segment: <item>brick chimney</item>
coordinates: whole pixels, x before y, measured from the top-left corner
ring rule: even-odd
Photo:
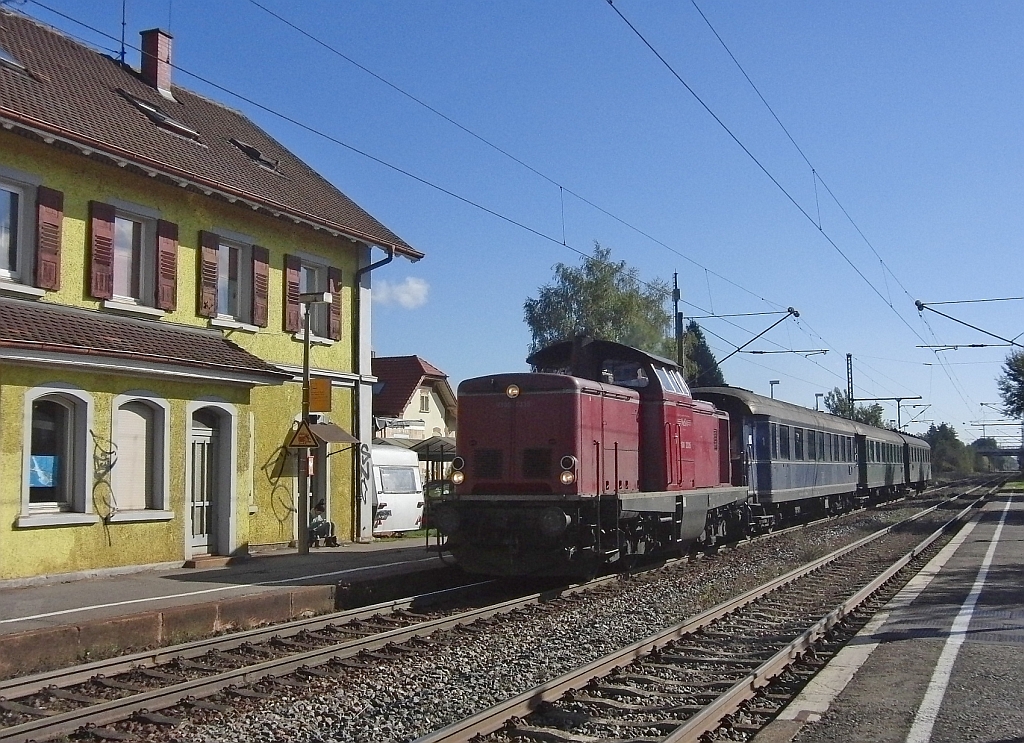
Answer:
[[[141,31],[142,43],[142,53],[141,74],[144,81],[151,86],[155,88],[164,96],[173,99],[171,92],[171,53],[172,35],[158,28]]]

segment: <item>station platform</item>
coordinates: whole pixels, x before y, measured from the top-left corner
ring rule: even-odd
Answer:
[[[203,569],[182,568],[149,570],[60,582],[59,577],[40,585],[0,588],[0,679],[45,669],[195,639],[233,628],[244,628],[446,588],[463,580],[460,573],[420,538],[375,541],[368,544],[347,543],[335,548],[311,549],[309,555],[299,555],[294,548],[257,553],[237,563]]]
[[[993,496],[924,569],[860,631],[756,739],[754,743],[834,743],[839,740],[866,743],[957,743],[961,741],[1024,742],[1024,704],[1020,701],[1024,682],[1024,491],[1004,491]]]

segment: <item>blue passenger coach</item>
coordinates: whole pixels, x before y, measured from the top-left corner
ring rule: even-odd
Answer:
[[[711,402],[729,414],[732,424],[732,463],[733,485],[747,485],[753,509],[785,520],[806,511],[840,512],[849,509],[857,500],[886,498],[909,487],[921,490],[930,477],[930,467],[927,463],[929,448],[926,441],[755,394],[739,388],[715,387],[693,389],[693,397]]]

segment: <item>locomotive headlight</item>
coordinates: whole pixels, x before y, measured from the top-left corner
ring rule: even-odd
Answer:
[[[442,505],[436,508],[431,515],[431,520],[438,530],[445,534],[450,535],[455,533],[459,528],[461,521],[460,514],[453,508]]]
[[[514,384],[510,384],[505,391],[507,396],[512,399],[517,398],[520,394],[520,388]]]
[[[543,510],[540,514],[539,519],[539,527],[542,534],[547,537],[556,537],[565,532],[571,522],[571,517],[560,508],[552,506]]]
[[[456,485],[461,485],[465,479],[465,475],[463,471],[455,470],[451,475],[451,482]]]
[[[452,461],[452,469],[457,471],[459,470],[463,470],[465,466],[465,460],[460,456],[456,456]]]
[[[573,484],[576,480],[575,470],[577,463],[577,459],[571,455],[566,455],[561,458],[560,465],[563,471],[559,477],[561,483],[567,486]]]

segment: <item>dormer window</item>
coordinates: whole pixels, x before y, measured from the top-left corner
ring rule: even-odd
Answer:
[[[229,141],[258,165],[277,174],[279,161],[268,157],[262,153],[259,149],[245,142],[232,137]]]
[[[201,137],[197,131],[180,121],[170,116],[158,106],[130,94],[122,90],[117,91],[147,116],[151,121],[159,126],[188,139],[199,141]]]
[[[20,61],[4,48],[0,45],[0,66],[6,67],[22,73],[27,73],[27,69]]]

